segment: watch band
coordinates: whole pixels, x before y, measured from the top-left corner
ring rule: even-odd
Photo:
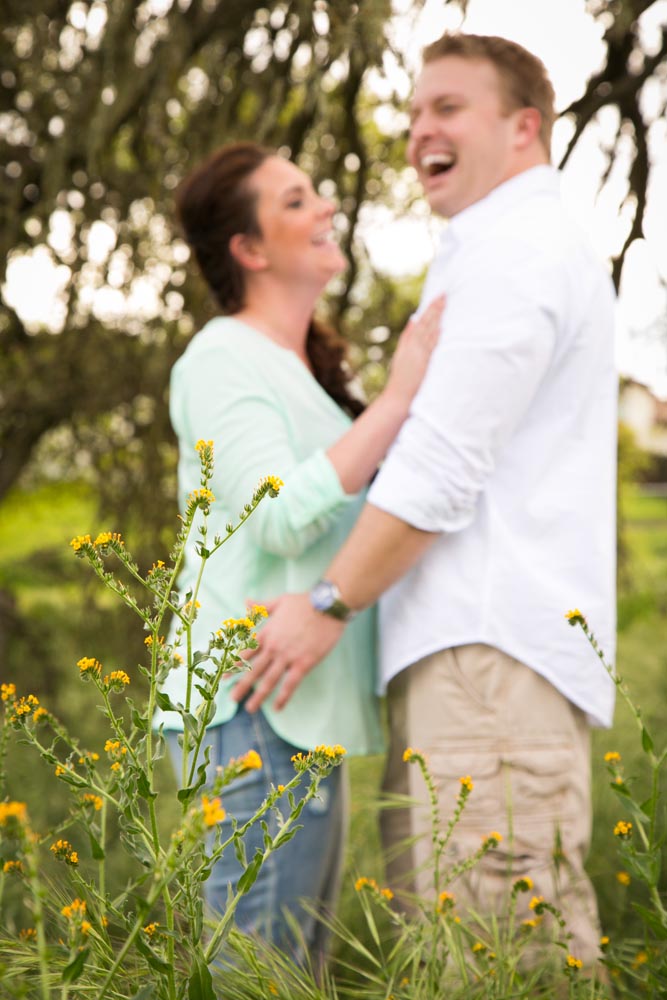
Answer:
[[[325,579],[321,579],[312,588],[309,595],[312,606],[318,611],[343,622],[348,622],[355,616],[356,612],[349,608],[342,599],[338,586],[332,581]]]

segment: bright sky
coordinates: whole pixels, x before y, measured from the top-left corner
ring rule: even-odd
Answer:
[[[601,26],[587,13],[584,0],[470,0],[467,19],[461,24],[459,12],[439,0],[428,0],[415,25],[410,0],[396,0],[395,42],[403,49],[406,36],[412,39],[408,52],[412,66],[417,67],[421,47],[447,29],[462,28],[471,32],[500,35],[513,39],[533,51],[545,63],[555,88],[559,110],[582,94],[588,76],[601,65],[605,54]],[[653,126],[649,134],[653,171],[644,241],[634,243],[626,259],[618,310],[618,362],[620,370],[650,384],[655,391],[667,397],[667,328],[663,339],[654,338],[652,344],[638,334],[657,323],[667,324],[667,181],[667,124],[664,119]],[[606,162],[598,143],[612,137],[615,123],[613,113],[596,126],[590,126],[563,173],[563,193],[569,209],[589,234],[602,256],[609,257],[621,247],[629,226],[628,214],[619,210],[625,191],[625,157],[621,156],[603,192],[598,196],[598,184]],[[420,270],[431,258],[439,226],[414,218],[391,221],[386,214],[377,214],[363,232],[374,265],[391,273]],[[640,21],[646,47],[658,44],[660,27],[667,23],[667,0],[660,0]],[[644,90],[645,109],[653,116],[666,98],[667,84]],[[571,133],[567,122],[558,122],[554,133],[553,160],[558,163]]]

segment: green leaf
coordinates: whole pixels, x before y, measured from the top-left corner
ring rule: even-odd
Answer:
[[[151,789],[147,775],[141,768],[137,773],[137,790],[139,795],[146,801],[151,801],[157,797],[157,793]]]
[[[292,829],[286,831],[278,836],[274,842],[274,850],[282,846],[291,840],[295,835],[298,830],[302,829],[302,826],[299,826]]]
[[[213,983],[211,974],[202,956],[197,956],[192,973],[188,981],[188,1000],[217,1000],[216,995],[213,989]]]
[[[140,988],[138,992],[131,997],[130,1000],[150,1000],[154,995],[154,984],[146,984]]]
[[[176,707],[168,696],[162,692],[158,691],[155,693],[156,703],[159,708],[164,711],[177,711]]]
[[[146,960],[149,965],[156,971],[162,973],[168,973],[171,969],[171,965],[158,957],[141,937],[137,936],[135,939],[135,946],[140,953]]]
[[[643,853],[630,853],[623,852],[624,859],[629,872],[641,881],[652,887],[656,886],[659,878],[661,865],[661,856],[659,851],[654,851]]]
[[[67,984],[75,982],[80,976],[83,971],[90,949],[86,948],[76,954],[78,955],[63,969],[62,976],[62,980],[63,984]]]
[[[197,789],[200,786],[190,786],[180,789],[177,793],[177,797],[180,802],[186,805],[189,805],[196,795]]]
[[[642,726],[642,746],[645,753],[652,753],[654,749],[653,741],[645,726]]]
[[[91,850],[91,853],[93,860],[98,861],[104,860],[106,856],[103,848],[100,843],[90,831],[88,831]]]
[[[244,872],[239,879],[237,887],[237,892],[245,893],[250,889],[256,880],[263,861],[263,852],[258,848],[252,860]]]
[[[631,904],[635,910],[641,917],[644,922],[650,929],[655,936],[662,940],[667,940],[667,926],[658,914],[636,903]]]

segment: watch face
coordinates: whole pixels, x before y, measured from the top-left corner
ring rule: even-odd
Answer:
[[[325,611],[329,609],[334,602],[335,598],[334,589],[331,583],[327,581],[319,581],[312,589],[310,593],[311,602],[314,608],[319,611]]]

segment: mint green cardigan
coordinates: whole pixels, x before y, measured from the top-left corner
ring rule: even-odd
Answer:
[[[266,497],[240,530],[208,561],[200,590],[201,609],[193,627],[193,649],[203,648],[225,618],[244,616],[246,598],[261,604],[284,593],[305,591],[320,577],[348,535],[363,503],[364,495],[347,496],[325,452],[350,426],[350,419],[326,393],[298,357],[251,328],[232,318],[215,318],[194,337],[172,370],[170,414],[179,442],[178,484],[181,504],[200,483],[200,467],[195,445],[199,439],[214,441],[215,469],[211,487],[215,497],[208,523],[209,538],[225,533],[225,524],[235,522],[263,475],[276,475],[285,482],[277,498]],[[375,687],[375,615],[367,610],[349,624],[336,648],[306,677],[286,707],[276,712],[270,699],[262,710],[277,735],[301,748],[308,749],[320,743],[344,745],[350,755],[378,752],[382,747]],[[179,584],[181,594],[193,586],[200,565],[193,548],[197,535],[193,530]],[[219,693],[213,725],[232,719],[238,707],[227,695],[235,680],[229,679]],[[185,668],[171,671],[163,688],[174,703],[185,700]],[[173,713],[159,713],[155,724],[164,723],[166,729],[181,729],[180,718]]]

